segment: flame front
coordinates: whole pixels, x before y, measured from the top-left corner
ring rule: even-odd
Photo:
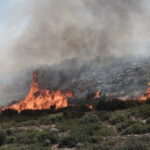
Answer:
[[[148,86],[149,86],[146,93],[144,94],[140,97],[140,101],[145,101],[149,99],[150,99],[150,83],[149,81]]]
[[[101,90],[99,89],[96,93],[95,97],[93,98],[95,99],[100,98]]]
[[[11,109],[16,110],[19,112],[20,112],[27,109],[34,110],[39,110],[50,109],[51,106],[55,105],[56,107],[56,109],[61,108],[68,106],[67,98],[69,98],[73,96],[73,95],[72,91],[68,91],[64,93],[59,90],[56,91],[52,90],[44,89],[40,90],[40,86],[38,82],[38,77],[37,72],[34,72],[33,75],[33,80],[31,85],[30,90],[28,94],[24,100],[7,107],[2,108],[2,112],[3,111],[7,109]]]

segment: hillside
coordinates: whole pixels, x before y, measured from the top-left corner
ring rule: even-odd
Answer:
[[[44,65],[28,69],[25,69],[16,73],[13,77],[11,81],[7,84],[0,90],[0,97],[2,100],[0,106],[5,105],[12,102],[12,101],[16,101],[24,99],[28,93],[30,89],[30,85],[32,81],[32,75],[33,71],[37,70],[38,74],[38,78],[41,89],[56,89],[65,90],[71,89],[74,93],[77,98],[83,100],[89,95],[96,92],[100,88],[103,96],[104,95],[118,97],[130,97],[134,96],[138,97],[146,91],[148,82],[150,81],[150,66],[149,59],[140,60],[130,59],[128,61],[125,59],[118,60],[118,59],[113,60],[108,58],[104,61],[100,60],[99,58],[95,59],[87,62],[79,59],[74,59],[63,61],[62,63],[56,64],[49,66],[44,66]]]
[[[91,110],[85,105],[74,106],[70,106],[64,109],[57,110],[41,111],[25,111],[19,114],[14,111],[10,110],[5,111],[0,117],[0,150],[26,150],[24,149],[33,150],[97,150],[150,150],[150,103],[141,104],[135,103],[135,105],[131,106],[131,108],[125,109],[120,110],[110,111],[101,110],[101,107],[97,106],[98,107]]]

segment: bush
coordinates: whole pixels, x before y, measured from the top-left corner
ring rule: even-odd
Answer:
[[[37,143],[36,144],[30,144],[30,145],[23,145],[19,147],[19,149],[17,149],[17,150],[50,150],[50,148],[49,147],[45,147]],[[11,149],[12,150],[12,149]],[[14,150],[14,149],[13,149]],[[15,150],[16,150],[16,149]]]
[[[73,137],[69,136],[64,138],[63,138],[60,143],[59,146],[59,148],[63,148],[68,147],[66,148],[71,148],[76,146],[77,142]]]
[[[100,124],[100,120],[97,115],[93,114],[89,114],[91,115],[87,115],[82,118],[81,118],[79,123],[84,124],[92,123],[96,123],[99,122]]]
[[[39,119],[40,124],[48,125],[53,124],[57,122],[62,122],[63,119],[62,114],[63,113],[58,113],[60,114],[53,114],[47,117],[43,117]]]
[[[137,123],[138,122],[133,120],[129,119],[127,121],[119,123],[118,125],[117,123],[117,129],[118,131],[122,131],[128,127]]]
[[[103,124],[100,120],[97,115],[93,114],[88,114],[90,115],[83,116],[81,119],[72,121],[67,127],[67,125],[65,126],[69,131],[69,135],[67,135],[67,139],[71,139],[72,141],[68,141],[72,143],[73,142],[73,146],[77,144],[78,143],[83,143],[88,142],[93,143],[101,140],[102,138],[102,136],[112,135],[114,132],[115,131],[111,128],[109,128]],[[63,143],[64,146],[64,141],[66,144],[66,138],[65,141],[62,139],[61,144]]]
[[[52,144],[56,144],[58,142],[59,138],[56,132],[54,131],[49,130],[51,129],[46,129],[42,131],[41,131],[38,136],[38,142],[42,143],[46,141],[44,140],[50,140],[51,145]]]
[[[145,123],[150,125],[150,119],[149,117],[146,121],[147,122]]]
[[[98,114],[100,119],[100,120],[104,121],[108,121],[109,120],[110,112],[104,111],[103,111]]]
[[[125,115],[121,114],[115,114],[117,115],[113,115],[109,118],[109,122],[114,125],[115,125],[122,122],[126,122],[127,121],[127,117]]]
[[[6,130],[8,136],[13,135],[13,131],[11,129],[7,129],[9,130]]]
[[[0,145],[4,144],[5,141],[7,136],[6,132],[4,130],[0,130]]]
[[[97,109],[95,110],[101,110],[112,111],[125,109],[129,108],[134,107],[141,104],[139,101],[135,101],[131,100],[123,101],[119,99],[115,98],[117,99],[109,99],[108,97],[106,101],[106,99],[104,100],[100,100],[98,104],[97,104],[95,108]]]
[[[73,106],[68,106],[64,112],[63,111],[63,116],[66,118],[71,119],[72,118],[73,119],[82,117],[85,113],[86,112],[92,111],[87,107],[89,106],[82,104],[81,105]]]
[[[150,126],[147,125],[139,122],[140,123],[136,123],[128,127],[124,130],[123,129],[123,134],[139,134],[146,133],[150,132]]]
[[[150,144],[150,138],[148,137],[130,137],[125,143],[124,145],[117,148],[114,150],[149,150]]]
[[[39,131],[35,130],[27,130],[27,131],[20,133],[16,136],[17,139],[17,143],[22,144],[33,144],[38,142],[37,138],[39,134]]]
[[[33,126],[37,124],[37,121],[33,120],[28,120],[30,121],[24,121],[17,124],[17,126]]]
[[[14,136],[8,136],[6,139],[6,143],[11,144],[15,143],[16,141],[16,137]]]
[[[115,142],[114,141],[106,142],[102,142],[102,141],[99,143],[93,143],[95,144],[87,143],[83,145],[83,146],[78,149],[80,150],[112,150],[113,146],[114,148]]]
[[[7,109],[2,112],[2,116],[11,117],[12,117],[19,114],[18,113],[16,110],[11,109]]]

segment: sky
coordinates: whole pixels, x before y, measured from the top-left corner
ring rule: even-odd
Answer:
[[[1,66],[0,75],[0,79],[7,78],[5,79],[9,79],[11,75],[12,73],[12,69],[11,68],[12,64],[11,51],[11,42],[20,35],[24,28],[26,23],[25,20],[25,18],[23,17],[17,21],[16,18],[20,18],[19,13],[20,10],[17,7],[20,5],[17,5],[18,1],[19,0],[0,0],[0,54],[1,52],[0,59],[0,68]],[[13,22],[14,19],[17,22]],[[18,11],[16,10],[18,9]],[[10,71],[9,70],[10,68]]]

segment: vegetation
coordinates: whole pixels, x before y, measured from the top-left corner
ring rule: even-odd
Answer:
[[[79,150],[145,150],[150,150],[150,103],[144,103],[142,104],[136,101],[121,103],[116,100],[109,102],[105,101],[98,104],[92,111],[85,105],[71,106],[55,111],[53,107],[51,110],[39,111],[35,111],[28,110],[23,112],[19,115],[16,111],[10,110],[4,111],[2,115],[0,115],[0,150],[41,150],[50,150],[55,147],[62,148],[73,148]],[[109,107],[112,103],[112,108]]]
[[[123,145],[115,149],[118,150],[150,150],[150,137],[142,136],[140,137],[131,137],[126,141],[125,142]]]

